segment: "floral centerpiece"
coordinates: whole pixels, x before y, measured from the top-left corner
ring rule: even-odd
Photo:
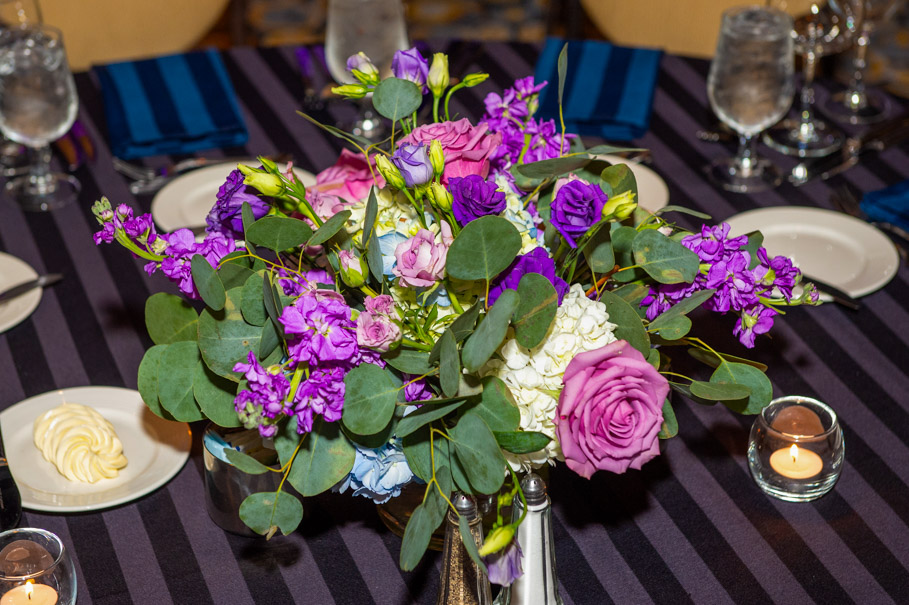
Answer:
[[[286,167],[260,157],[260,167],[240,165],[219,189],[203,242],[186,229],[157,234],[150,218],[102,199],[93,209],[102,226],[97,243],[117,241],[147,262],[147,272],[163,271],[196,306],[172,294],[156,293],[146,303],[146,321],[153,343],[139,367],[139,388],[146,403],[158,415],[183,421],[207,419],[223,427],[245,426],[274,441],[283,481],[276,492],[252,494],[241,506],[240,518],[261,535],[293,531],[302,520],[302,503],[283,488],[287,482],[303,497],[334,489],[386,501],[411,482],[425,485],[425,496],[407,524],[401,551],[401,568],[413,569],[450,506],[450,493],[499,494],[499,507],[522,495],[514,473],[561,461],[581,476],[639,468],[660,453],[659,441],[677,434],[677,424],[668,396],[671,388],[701,403],[722,402],[739,413],[755,414],[770,401],[771,388],[760,364],[719,352],[689,333],[695,308],[735,316],[733,331],[746,348],[770,328],[781,307],[818,301],[811,285],[793,294],[802,277],[788,258],[767,256],[758,233],[732,238],[725,224],[687,233],[663,218],[673,211],[708,217],[672,205],[652,214],[638,208],[634,176],[626,165],[607,165],[595,156],[618,151],[608,145],[586,150],[554,122],[534,118],[541,84],[525,77],[500,94],[488,94],[484,118],[476,124],[449,116],[449,99],[458,89],[477,85],[488,76],[474,73],[453,84],[443,53],[428,60],[411,50],[396,54],[392,77],[383,79],[365,55],[352,56],[347,65],[358,82],[335,89],[350,98],[370,95],[375,109],[394,124],[392,136],[379,145],[323,125],[358,151],[347,151],[308,188]],[[469,539],[464,542],[495,582],[509,583],[517,572],[515,527],[500,517],[478,553]],[[706,381],[689,378],[666,370],[671,347],[685,347],[714,370]],[[275,472],[247,455],[227,449],[229,460],[248,473]],[[431,122],[419,123],[424,97]]]

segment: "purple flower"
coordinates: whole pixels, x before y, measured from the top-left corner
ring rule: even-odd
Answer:
[[[694,283],[689,284],[684,282],[673,284],[661,285],[657,288],[652,287],[646,297],[641,301],[640,306],[647,307],[646,312],[646,316],[649,321],[653,321],[658,316],[693,293],[702,289],[700,282],[697,278]]]
[[[512,89],[507,89],[501,96],[493,92],[488,94],[484,101],[486,112],[483,119],[489,124],[490,128],[496,131],[501,131],[510,127],[519,128],[529,114],[526,102],[517,98],[516,92]]]
[[[788,302],[792,297],[792,289],[799,280],[801,273],[799,269],[793,266],[791,259],[785,256],[779,256],[769,259],[766,249],[762,247],[756,252],[760,263],[753,271],[756,284],[768,290],[778,289]]]
[[[737,251],[728,258],[721,260],[710,267],[705,284],[705,288],[717,288],[716,294],[709,299],[705,305],[708,309],[720,312],[725,312],[731,309],[738,311],[757,302],[757,298],[754,292],[754,275],[748,270],[750,259],[749,253],[743,251]]]
[[[525,99],[539,93],[548,83],[546,80],[539,84],[535,84],[533,76],[527,76],[527,77],[516,80],[513,87],[519,99]]]
[[[563,184],[556,193],[550,208],[551,222],[572,248],[577,248],[576,239],[584,235],[588,229],[600,221],[603,207],[606,203],[608,198],[598,184],[589,184],[582,180],[578,179]]]
[[[308,379],[301,383],[294,397],[294,414],[297,418],[297,432],[301,434],[311,432],[315,415],[319,414],[328,422],[335,422],[341,418],[343,409],[345,389],[344,378],[346,371],[340,367],[332,367],[313,370]]]
[[[487,566],[489,582],[503,586],[509,586],[517,579],[523,575],[522,563],[523,553],[516,537],[510,544],[501,550],[485,557],[484,562]]]
[[[242,211],[243,202],[249,203],[256,220],[266,215],[271,206],[257,195],[254,189],[243,184],[244,176],[239,170],[235,169],[229,175],[218,191],[217,200],[206,218],[209,232],[218,232],[223,233],[235,239],[243,239]]]
[[[234,366],[233,371],[243,373],[249,388],[240,391],[234,401],[236,411],[247,428],[258,427],[260,434],[265,437],[273,436],[276,430],[273,420],[280,414],[289,414],[293,411],[284,402],[290,390],[290,382],[281,372],[272,373],[264,369],[250,350],[247,357],[248,363],[238,363]]]
[[[333,292],[318,290],[302,294],[292,305],[285,307],[280,319],[287,334],[293,337],[288,340],[289,354],[295,362],[303,362],[313,365],[326,362],[351,360],[358,352],[355,324],[351,319],[351,310],[342,299]]]
[[[555,287],[558,297],[558,303],[561,304],[564,296],[569,291],[569,286],[566,282],[556,275],[554,262],[543,247],[539,247],[526,254],[517,257],[507,269],[497,276],[489,290],[489,306],[493,305],[504,290],[509,289],[516,290],[521,279],[526,273],[538,273],[547,278]]]
[[[525,135],[530,135],[530,141],[528,149],[523,158],[524,164],[558,157],[561,153],[569,151],[570,145],[567,139],[575,135],[567,135],[564,140],[556,127],[554,120],[540,121],[530,118],[522,131],[522,141]]]
[[[420,86],[424,94],[429,91],[426,85],[429,69],[429,65],[416,48],[412,48],[408,50],[395,52],[392,62],[392,70],[394,77],[401,79],[408,80]]]
[[[392,163],[399,169],[408,188],[428,183],[434,176],[434,171],[428,155],[428,147],[422,143],[412,145],[403,145],[397,149],[391,159]]]
[[[180,229],[172,233],[159,236],[166,244],[164,251],[165,257],[160,264],[161,271],[171,280],[177,282],[181,292],[191,299],[198,299],[199,295],[192,280],[191,269],[191,258],[197,254],[201,254],[215,269],[223,257],[237,249],[234,240],[220,233],[209,233],[203,242],[197,243],[193,234],[189,229]],[[154,273],[154,267],[146,264],[146,271],[150,274]]]
[[[747,244],[747,236],[742,236],[735,238],[727,239],[731,227],[726,222],[712,227],[706,225],[702,226],[700,235],[694,234],[684,237],[681,243],[692,251],[696,252],[703,262],[712,262],[729,253],[737,251]]]
[[[404,393],[406,402],[417,402],[430,399],[434,396],[424,379],[414,380],[415,376],[404,374],[403,378],[405,381]]]
[[[506,207],[505,194],[497,190],[497,186],[494,182],[486,180],[478,175],[469,175],[465,177],[454,177],[449,180],[449,187],[453,197],[452,208],[454,216],[462,226],[482,216],[500,214]]]
[[[760,304],[756,304],[743,311],[734,328],[733,333],[738,338],[743,345],[753,349],[756,335],[767,333],[772,328],[774,321],[773,317],[779,313],[772,308]]]

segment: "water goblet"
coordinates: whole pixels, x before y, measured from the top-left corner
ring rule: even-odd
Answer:
[[[31,528],[20,528],[0,533],[0,599],[4,603],[54,603],[58,605],[74,605],[77,597],[77,579],[73,562],[59,537],[43,529]]]
[[[795,50],[802,57],[804,81],[799,96],[798,118],[784,120],[764,133],[763,140],[765,144],[785,154],[801,157],[815,157],[827,155],[840,148],[845,140],[844,133],[816,116],[814,109],[814,80],[818,61],[823,56],[840,52],[850,46],[862,22],[863,12],[862,0],[831,0],[825,3],[811,3],[808,13],[795,18],[792,34]],[[785,10],[789,0],[778,0],[776,6]]]
[[[363,51],[379,70],[381,77],[389,76],[394,53],[409,48],[402,2],[398,0],[329,0],[326,28],[326,61],[332,77],[341,84],[356,82],[347,70],[346,63],[349,57]],[[385,126],[380,117],[373,112],[367,98],[358,102],[358,117],[350,128],[353,133],[371,140],[378,140],[385,133]]]
[[[33,157],[28,173],[7,183],[6,190],[25,210],[36,211],[52,210],[72,201],[80,189],[78,181],[70,175],[50,172],[51,149],[48,144],[67,132],[74,122],[77,111],[77,100],[74,81],[67,62],[61,31],[42,25],[13,28],[0,32],[0,131],[9,138],[29,148]]]
[[[42,24],[42,17],[38,0],[0,0],[0,30],[8,28],[32,24]],[[17,176],[27,170],[29,157],[25,147],[0,135],[0,173],[4,176]]]
[[[757,155],[755,135],[781,119],[791,106],[794,94],[793,73],[793,43],[790,35],[793,25],[793,19],[784,12],[771,8],[749,6],[729,9],[724,13],[715,56],[711,64],[708,77],[708,94],[711,106],[719,118],[739,135],[739,146],[735,157],[715,160],[708,168],[708,175],[712,181],[727,190],[738,192],[752,192],[770,189],[782,183],[782,174],[770,161]]]
[[[858,36],[854,40],[855,47],[852,63],[852,74],[850,83],[846,89],[833,95],[823,107],[824,113],[836,120],[856,125],[878,122],[887,116],[890,104],[884,95],[876,89],[867,89],[865,83],[867,63],[867,50],[870,43],[870,38],[877,24],[885,20],[898,4],[896,0],[863,0],[864,14]]]

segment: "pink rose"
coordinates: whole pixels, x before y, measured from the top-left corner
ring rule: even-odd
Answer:
[[[336,195],[311,188],[306,190],[306,198],[312,207],[317,216],[324,220],[326,220],[350,206],[355,204],[357,201],[347,201]]]
[[[473,126],[467,118],[452,122],[445,122],[422,125],[402,140],[400,144],[411,144],[424,143],[429,146],[433,140],[438,140],[441,144],[444,154],[445,166],[441,182],[446,185],[451,177],[462,177],[475,174],[485,178],[489,175],[489,158],[502,142],[502,137],[500,133],[493,134],[487,133],[487,124]]]
[[[336,163],[318,174],[316,178],[316,185],[310,188],[339,197],[350,203],[363,200],[367,197],[370,189],[374,184],[379,188],[384,187],[385,183],[381,175],[375,170],[375,181],[364,156],[347,149],[343,149]]]
[[[400,278],[400,285],[404,287],[430,287],[445,275],[445,265],[448,248],[452,240],[450,228],[446,222],[441,222],[441,234],[437,236],[427,229],[422,229],[413,237],[397,245],[394,254],[396,263],[392,270],[394,274]]]
[[[366,311],[375,314],[383,314],[391,316],[394,314],[394,300],[390,295],[385,294],[372,297],[366,297],[364,304]]]
[[[642,465],[659,454],[658,434],[663,420],[662,407],[669,391],[668,381],[651,366],[640,353],[622,339],[599,349],[579,354],[570,362],[563,377],[564,388],[559,399],[555,421],[560,444],[568,467],[588,479],[598,469],[622,474],[629,468],[640,469]]]
[[[358,316],[356,330],[358,344],[362,347],[366,347],[381,352],[387,352],[393,344],[401,339],[402,334],[399,326],[386,315],[382,314],[375,314],[365,311]]]

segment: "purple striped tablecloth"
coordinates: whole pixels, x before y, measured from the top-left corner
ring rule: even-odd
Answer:
[[[681,435],[664,444],[663,455],[639,471],[620,476],[599,473],[589,482],[559,468],[550,477],[559,579],[566,602],[578,605],[609,603],[909,603],[909,395],[909,270],[902,266],[891,284],[863,299],[863,308],[855,313],[834,305],[792,311],[779,320],[772,339],[761,338],[753,355],[769,366],[775,394],[805,394],[827,401],[839,414],[845,430],[846,466],[834,492],[811,504],[787,504],[764,497],[750,477],[744,455],[751,421],[718,408],[676,400]],[[432,553],[414,573],[398,570],[399,540],[382,527],[369,500],[328,494],[305,501],[305,520],[296,533],[267,542],[226,534],[210,521],[204,506],[198,431],[191,459],[170,484],[133,503],[102,512],[62,515],[27,513],[23,523],[53,530],[71,548],[77,567],[80,604],[248,603],[377,604],[433,603],[438,580],[438,556]],[[80,117],[97,143],[98,158],[76,172],[84,187],[78,204],[47,214],[24,214],[7,199],[0,200],[0,248],[27,261],[40,272],[61,272],[66,279],[48,291],[32,317],[0,336],[0,409],[52,389],[88,385],[136,386],[137,367],[150,341],[144,329],[143,304],[151,292],[173,290],[164,278],[145,276],[140,263],[115,246],[95,247],[90,237],[97,226],[88,208],[101,195],[149,209],[150,196],[135,199],[111,165],[98,82],[89,74],[79,74]],[[701,169],[710,159],[730,152],[725,146],[697,141],[695,131],[710,126],[704,61],[664,56],[650,132],[635,142],[653,151],[654,168],[668,183],[672,201],[723,218],[751,208],[790,205],[830,208],[831,182],[754,195],[726,194],[706,182]],[[327,167],[340,151],[339,140],[326,135],[295,114],[304,93],[293,49],[238,48],[223,54],[251,135],[247,147],[219,150],[226,155],[292,153],[300,167],[314,171]],[[492,79],[475,89],[460,92],[452,103],[453,111],[476,119],[484,95],[532,72],[539,48],[531,45],[454,43],[440,46],[452,55],[452,72],[487,71]],[[909,146],[872,155],[840,178],[864,192],[909,178]],[[316,115],[324,121],[340,121],[352,114],[348,107],[334,104]],[[710,330],[741,354],[728,335],[733,320],[719,317]],[[793,160],[772,154],[789,167]]]

